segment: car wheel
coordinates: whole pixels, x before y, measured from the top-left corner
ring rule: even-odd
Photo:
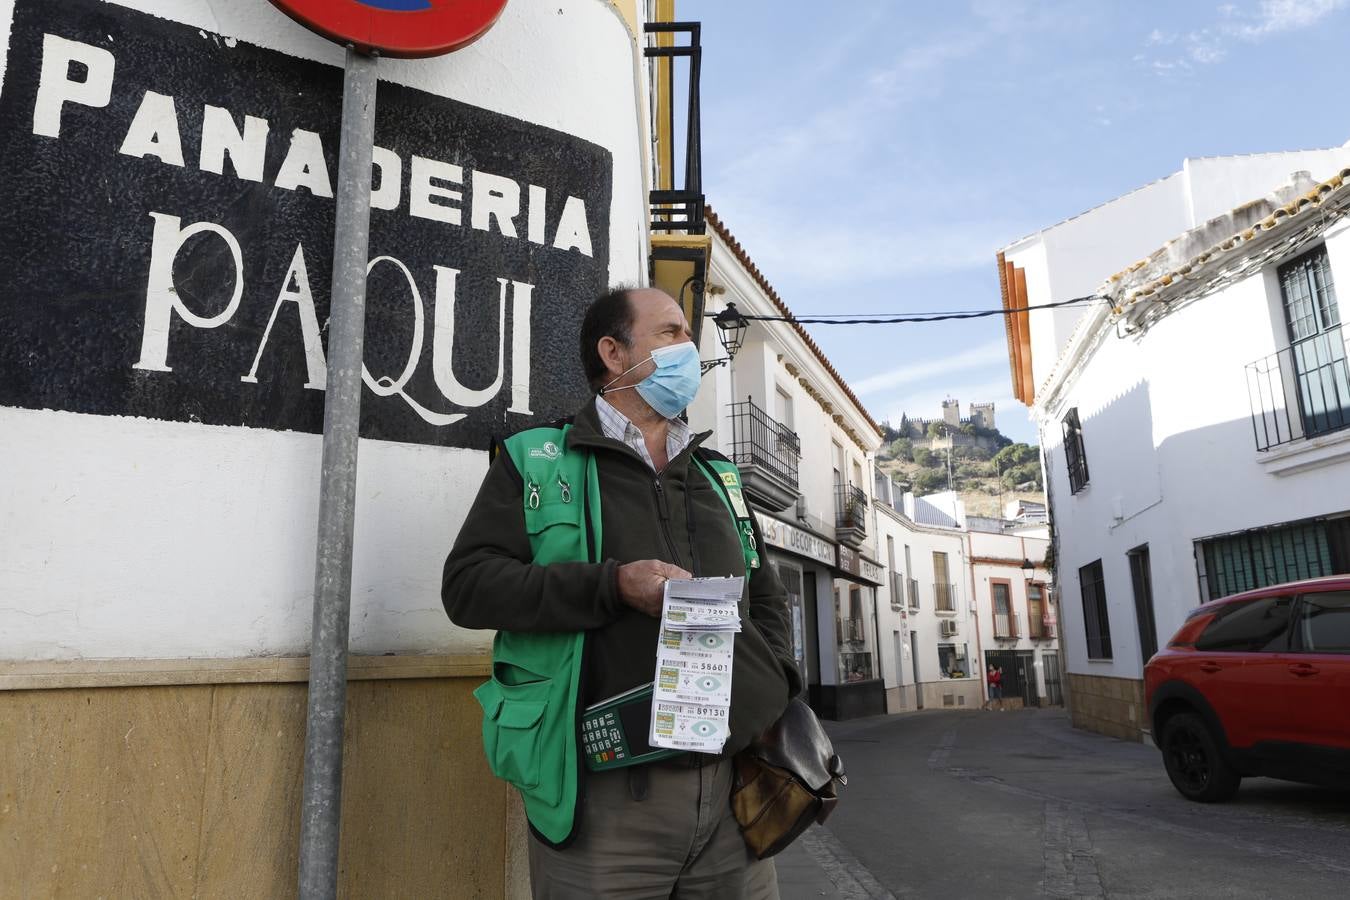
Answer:
[[[1164,729],[1162,749],[1166,771],[1177,790],[1188,799],[1199,802],[1221,802],[1230,799],[1237,791],[1241,778],[1223,756],[1217,740],[1198,714],[1188,712],[1177,714],[1168,719]]]

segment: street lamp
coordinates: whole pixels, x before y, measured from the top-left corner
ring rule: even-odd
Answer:
[[[705,373],[718,366],[730,363],[742,347],[745,334],[750,323],[737,309],[734,303],[728,303],[724,309],[712,318],[717,327],[719,340],[727,356],[720,358],[701,362],[702,372]]]
[[[1034,574],[1035,564],[1028,559],[1024,558],[1020,567],[1027,581],[1031,580]]]

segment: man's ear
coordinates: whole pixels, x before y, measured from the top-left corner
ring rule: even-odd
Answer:
[[[624,346],[612,336],[604,336],[597,343],[597,349],[599,357],[606,366],[610,374],[610,378],[618,377],[624,370],[623,360]]]

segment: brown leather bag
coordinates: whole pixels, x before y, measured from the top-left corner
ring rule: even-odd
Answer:
[[[841,760],[834,752],[830,741],[812,710],[802,701],[794,699],[777,722],[758,740],[735,757],[736,775],[732,793],[733,810],[749,849],[760,859],[771,857],[785,848],[814,822],[823,823],[838,803],[837,785],[848,784]]]

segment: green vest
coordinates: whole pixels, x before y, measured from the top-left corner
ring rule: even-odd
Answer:
[[[492,677],[474,692],[483,710],[483,742],[492,773],[519,789],[530,824],[539,835],[556,846],[567,841],[575,828],[579,779],[584,764],[577,745],[578,697],[585,633],[498,632],[494,640]],[[599,562],[602,544],[600,484],[593,454],[565,449],[569,425],[528,429],[501,442],[522,478],[525,523],[535,564],[575,561]],[[695,454],[694,463],[711,480],[733,518],[742,544],[747,573],[760,565],[753,524],[743,496],[739,471],[733,463],[722,459],[706,459]]]

